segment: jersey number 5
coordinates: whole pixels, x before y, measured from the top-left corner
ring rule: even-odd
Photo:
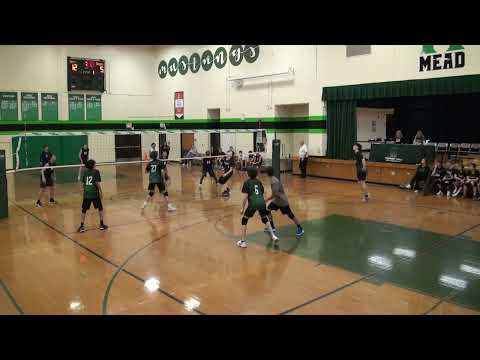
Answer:
[[[93,176],[87,176],[86,179],[86,185],[90,185],[90,186],[94,184],[92,184],[93,178]]]

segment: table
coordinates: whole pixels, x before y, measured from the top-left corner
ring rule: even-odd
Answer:
[[[435,146],[431,145],[420,145],[398,144],[371,144],[369,161],[378,162],[383,162],[403,164],[419,164],[422,158],[425,158],[430,165],[435,160]]]

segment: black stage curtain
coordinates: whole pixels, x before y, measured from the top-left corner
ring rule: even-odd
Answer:
[[[356,138],[356,118],[354,109],[357,102],[367,106],[363,103],[367,100],[407,98],[415,106],[404,106],[399,108],[396,117],[407,123],[406,130],[408,136],[413,138],[417,129],[422,129],[427,139],[438,142],[443,141],[476,142],[474,132],[478,133],[478,125],[473,120],[475,115],[467,115],[467,109],[462,113],[458,112],[459,103],[435,107],[439,111],[433,111],[426,98],[430,97],[431,102],[436,102],[433,98],[447,95],[452,96],[463,94],[473,96],[463,103],[464,107],[475,100],[475,93],[480,94],[480,75],[463,76],[418,80],[412,80],[331,87],[323,87],[322,100],[327,101],[327,158],[340,159],[352,158],[351,147]],[[427,114],[437,114],[436,119],[426,120],[432,116]],[[467,118],[472,120],[462,122],[459,118]],[[464,130],[457,130],[452,130],[453,126]],[[439,116],[440,112],[445,116]],[[414,133],[410,134],[414,128]]]

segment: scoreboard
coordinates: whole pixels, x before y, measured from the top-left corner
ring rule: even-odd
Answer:
[[[105,92],[105,60],[79,58],[67,57],[67,64],[68,91],[77,90],[87,90]]]

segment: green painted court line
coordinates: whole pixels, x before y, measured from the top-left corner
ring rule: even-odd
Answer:
[[[452,236],[391,224],[359,219],[353,217],[338,215],[330,215],[320,219],[307,221],[302,224],[305,230],[305,234],[291,253],[317,262],[349,271],[364,276],[374,273],[369,279],[375,280],[380,284],[387,283],[439,299],[449,300],[457,305],[476,310],[480,309],[480,279],[468,280],[466,274],[460,271],[460,264],[465,263],[480,264],[480,242],[459,238],[465,231]],[[280,240],[279,247],[282,251],[292,247],[292,243],[296,241],[294,224],[278,228]],[[439,281],[443,274],[467,281],[468,286],[456,295],[451,297],[452,288]],[[248,236],[247,240],[265,246],[268,242],[268,237],[260,231]],[[413,252],[413,257],[409,258],[396,254],[403,249]],[[390,265],[384,269],[376,262],[380,260]]]
[[[22,309],[15,299],[13,295],[8,288],[4,282],[0,279],[0,285],[3,289],[19,313],[20,315],[24,315],[24,313]]]

